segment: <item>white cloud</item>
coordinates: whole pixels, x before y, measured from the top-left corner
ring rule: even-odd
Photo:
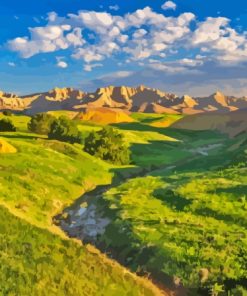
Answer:
[[[175,10],[177,6],[173,1],[168,1],[164,3],[161,7],[163,10]]]
[[[130,71],[118,71],[113,74],[117,77],[121,77],[122,78],[130,76],[130,75],[134,73]]]
[[[102,67],[103,65],[104,64],[96,63],[94,64],[88,64],[84,65],[83,69],[85,70],[83,71],[90,72],[94,69],[92,68],[98,67]]]
[[[191,59],[185,58],[177,61],[179,62],[178,63],[185,66],[193,67],[203,65],[203,61],[198,59],[199,60],[195,59]]]
[[[48,20],[50,22],[54,22],[57,18],[58,16],[56,12],[52,12],[48,13],[47,21]]]
[[[76,14],[69,14],[65,17],[60,17],[54,12],[49,13],[47,19],[47,25],[42,27],[29,28],[29,36],[19,37],[9,41],[8,45],[11,50],[19,53],[24,58],[29,58],[36,54],[43,53],[54,52],[60,50],[69,50],[72,58],[80,60],[87,65],[87,70],[92,62],[102,62],[107,59],[115,58],[121,55],[121,62],[126,63],[145,63],[146,59],[170,58],[183,51],[184,55],[178,62],[179,66],[190,67],[195,67],[201,65],[193,55],[193,50],[197,51],[197,55],[205,56],[204,60],[214,60],[224,63],[236,63],[247,60],[247,44],[246,33],[241,33],[232,28],[229,19],[222,17],[210,17],[203,21],[199,22],[194,14],[189,12],[181,14],[175,17],[168,17],[163,14],[155,12],[149,7],[145,7],[124,15],[113,15],[107,12],[84,11],[80,11]],[[173,9],[176,4],[171,1],[167,1],[163,6]],[[192,55],[188,54],[192,51]],[[164,68],[164,64],[160,67]]]
[[[99,80],[103,82],[103,84],[114,84],[114,81],[116,81],[124,79],[128,79],[128,77],[130,77],[135,73],[131,71],[115,71],[117,72],[113,72],[106,74],[105,74],[101,76],[96,79],[97,81]]]
[[[68,33],[66,36],[67,41],[72,45],[76,47],[77,46],[81,46],[85,44],[85,40],[82,37],[82,29],[78,27],[77,27],[75,28],[74,28],[72,32]]]
[[[66,62],[62,61],[58,61],[57,63],[57,67],[62,68],[67,68],[68,66],[68,64]]]
[[[202,51],[206,53],[212,54],[218,60],[222,62],[227,62],[234,63],[243,61],[247,59],[247,41],[246,34],[240,34],[234,29],[229,26],[230,20],[226,18],[220,17],[215,18],[209,17],[203,22],[199,23],[197,29],[193,32],[192,39],[192,45],[196,46],[196,47],[200,46]]]
[[[141,38],[148,33],[145,29],[140,29],[136,30],[132,36],[134,39],[138,39]]]
[[[13,62],[8,62],[8,65],[11,67],[16,67],[16,64]]]
[[[53,52],[57,50],[63,49],[67,49],[70,44],[68,40],[64,37],[64,32],[71,29],[71,25],[63,25],[59,26],[52,26],[42,27],[30,28],[31,38],[29,39],[26,37],[19,37],[15,39],[8,42],[9,48],[14,51],[20,52],[21,56],[25,58],[28,58],[36,54],[40,53]]]
[[[110,11],[111,10],[117,11],[121,8],[117,5],[112,5],[110,6],[109,7]]]

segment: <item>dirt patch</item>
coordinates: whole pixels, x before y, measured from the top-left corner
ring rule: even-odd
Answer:
[[[1,139],[0,140],[0,153],[16,153],[17,151],[17,149],[6,141],[7,140]]]

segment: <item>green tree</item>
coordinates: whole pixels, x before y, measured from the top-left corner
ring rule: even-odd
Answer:
[[[61,117],[55,120],[51,125],[50,132],[49,130],[48,137],[50,139],[54,139],[67,142],[74,143],[81,143],[82,141],[82,137],[79,131],[75,122],[71,120],[64,116],[61,116]]]
[[[4,110],[3,113],[3,115],[8,116],[12,116],[12,112],[9,110]]]
[[[0,120],[0,132],[10,131],[11,132],[15,132],[16,130],[16,128],[11,120],[7,118],[4,118]]]
[[[33,116],[28,124],[28,130],[35,133],[47,135],[49,132],[52,124],[56,119],[55,117],[49,114],[45,113],[39,113]]]
[[[97,132],[91,132],[85,140],[84,151],[92,155],[94,155],[102,159],[110,162],[116,164],[128,164],[130,161],[130,152],[127,146],[124,141],[124,136],[116,130],[111,127],[104,127],[103,129]]]

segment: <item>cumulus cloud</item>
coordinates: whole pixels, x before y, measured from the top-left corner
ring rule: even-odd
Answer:
[[[30,29],[31,38],[25,37],[18,37],[8,42],[8,45],[11,50],[19,52],[23,58],[28,58],[36,54],[41,53],[53,52],[62,49],[67,49],[71,43],[64,35],[64,32],[71,30],[71,25],[62,25],[60,26],[51,26],[31,28]]]
[[[161,7],[163,10],[175,10],[177,6],[173,1],[168,1],[164,3]]]
[[[148,6],[123,15],[114,15],[108,12],[82,11],[62,17],[58,16],[56,12],[50,12],[47,17],[47,26],[29,28],[29,36],[21,36],[9,41],[8,45],[11,50],[17,52],[24,58],[29,58],[37,54],[68,50],[72,58],[81,60],[86,70],[93,69],[93,63],[102,63],[107,59],[118,59],[119,55],[122,63],[134,63],[139,66],[149,64],[148,60],[157,59],[176,59],[179,51],[184,55],[177,60],[177,69],[182,67],[189,68],[198,67],[207,61],[213,60],[222,63],[240,63],[247,60],[247,35],[236,31],[231,25],[230,20],[223,17],[209,17],[202,21],[198,21],[193,13],[189,12],[172,17],[168,17],[161,13],[157,13]],[[168,1],[163,4],[163,9],[176,9],[176,3]],[[160,62],[158,68],[167,69],[165,64]],[[193,51],[196,52],[197,57],[193,56]],[[186,53],[192,52],[192,56]],[[154,63],[150,63],[152,68]]]
[[[234,29],[229,26],[230,20],[226,18],[220,17],[215,18],[209,17],[203,22],[199,23],[197,28],[193,34],[192,39],[192,44],[196,47],[200,46],[203,52],[214,55],[215,58],[220,61],[234,63],[243,61],[247,61],[247,41],[246,34],[240,34]]]

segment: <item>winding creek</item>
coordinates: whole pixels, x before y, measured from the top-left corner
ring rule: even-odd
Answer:
[[[121,264],[125,264],[118,257],[112,248],[110,251],[108,247],[107,251],[104,246],[98,242],[100,237],[104,234],[106,228],[111,222],[110,218],[108,218],[103,208],[98,206],[98,202],[102,197],[105,192],[114,187],[118,186],[122,183],[127,181],[130,179],[138,177],[143,177],[160,170],[173,171],[178,165],[182,165],[193,160],[202,158],[208,155],[207,152],[220,146],[220,144],[216,144],[205,147],[200,147],[195,150],[192,157],[185,159],[171,165],[165,165],[157,167],[143,168],[133,167],[133,170],[126,176],[120,174],[122,173],[117,173],[111,184],[98,186],[93,190],[84,194],[80,197],[70,206],[64,209],[64,211],[53,219],[54,223],[60,227],[70,237],[76,238],[80,240],[84,243],[88,243],[92,244],[112,258],[116,260]],[[187,295],[186,290],[180,283],[176,283],[176,278],[166,276],[163,283],[154,280],[159,287],[166,292],[167,295]]]

